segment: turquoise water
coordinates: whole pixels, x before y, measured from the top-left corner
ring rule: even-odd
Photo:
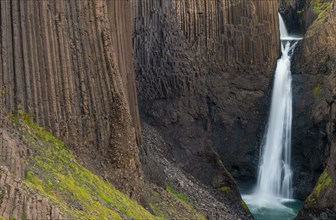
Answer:
[[[298,200],[292,200],[284,202],[281,203],[282,207],[257,207],[252,204],[247,204],[251,212],[256,220],[291,220],[295,218],[297,216],[298,212],[302,205],[302,202]]]

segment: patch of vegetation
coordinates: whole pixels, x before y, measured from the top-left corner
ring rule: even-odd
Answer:
[[[122,216],[127,216],[132,219],[154,219],[156,218],[152,215],[135,201],[130,198],[116,189],[108,182],[95,175],[81,165],[75,158],[72,152],[68,150],[64,143],[43,128],[34,123],[29,116],[22,111],[18,111],[18,117],[14,117],[13,113],[10,117],[14,123],[19,123],[18,127],[33,154],[27,159],[28,164],[24,182],[30,187],[45,196],[63,212],[74,219],[123,219]]]
[[[325,170],[321,175],[313,191],[309,196],[307,199],[308,203],[310,203],[311,204],[315,202],[315,198],[318,198],[320,195],[321,191],[327,187],[332,183],[332,179],[327,171],[327,169],[325,169]]]
[[[169,210],[165,212],[164,210],[160,208],[157,204],[153,203],[149,203],[149,206],[153,213],[161,219],[167,219],[169,215],[166,214],[168,213],[172,213]],[[175,212],[177,210],[173,209],[171,209]],[[167,207],[165,207],[165,210],[167,210]],[[173,215],[175,215],[174,212]]]
[[[322,89],[322,83],[319,83],[314,87],[313,92],[313,97],[315,98],[321,93]]]
[[[247,211],[249,210],[249,209],[246,203],[242,200],[241,201],[242,206],[246,212]]]
[[[313,10],[316,18],[317,18],[314,22],[309,28],[305,36],[306,39],[308,39],[318,35],[320,30],[320,28],[324,26],[324,21],[325,23],[328,18],[328,14],[330,17],[330,13],[328,13],[331,7],[331,2],[324,2],[324,0],[311,0],[313,5]]]
[[[0,90],[0,95],[2,96],[6,94],[6,91],[5,87],[1,87]]]
[[[173,189],[170,185],[166,183],[166,190],[168,193],[174,197],[175,197],[180,200],[185,202],[189,202],[188,196],[183,193],[180,193]]]
[[[166,192],[162,189],[151,190],[147,196],[147,200],[149,203],[149,207],[153,213],[161,219],[191,219],[204,220],[207,218],[203,214],[197,211],[191,203],[186,201],[186,197],[185,193],[181,200],[181,196],[177,197],[177,195],[181,195],[181,193],[177,193],[174,189],[167,184],[166,185],[166,189],[168,185],[169,191]]]
[[[219,190],[224,193],[226,194],[231,192],[232,191],[230,187],[226,186],[222,186]]]
[[[24,220],[28,220],[27,214],[26,213],[22,213],[21,219]]]
[[[315,193],[316,191],[316,195],[318,198],[322,189],[329,186],[332,182],[332,180],[327,171],[326,169],[321,175],[316,186],[314,190]]]
[[[324,13],[325,13],[326,9],[327,9],[331,6],[331,2],[324,2],[324,0],[313,0],[313,10],[316,17],[318,17]]]
[[[304,9],[300,10],[299,9],[296,13],[300,15],[300,14],[304,13]]]

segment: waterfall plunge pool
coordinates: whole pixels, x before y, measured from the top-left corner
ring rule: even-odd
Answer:
[[[290,220],[294,219],[297,215],[302,205],[302,201],[291,199],[286,199],[280,198],[273,200],[258,200],[255,195],[242,195],[243,200],[244,200],[253,216],[257,220]]]

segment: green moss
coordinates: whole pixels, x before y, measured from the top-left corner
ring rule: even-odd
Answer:
[[[167,184],[166,185],[167,194],[163,193],[163,195],[160,195],[159,191],[151,191],[149,195],[147,195],[147,200],[149,203],[149,207],[153,213],[161,219],[191,219],[204,220],[207,218],[203,214],[197,211],[191,203],[187,201],[187,196],[183,194],[183,197],[177,195],[182,195]],[[163,201],[162,198],[166,198]]]
[[[330,14],[330,13],[327,12],[330,11],[331,6],[331,2],[324,2],[324,0],[311,0],[313,5],[313,10],[316,18],[317,18],[314,22],[309,28],[305,36],[305,39],[307,39],[311,38],[315,36],[318,36],[320,32],[320,28],[323,27],[326,20]]]
[[[314,192],[315,192],[317,197],[319,197],[321,190],[326,187],[329,186],[332,181],[332,180],[327,171],[325,170],[321,175],[316,186],[315,187]]]
[[[232,191],[230,187],[226,186],[222,186],[219,190],[224,193],[226,194],[231,192]]]
[[[6,93],[6,91],[5,87],[1,87],[0,90],[0,97],[5,95]]]
[[[162,209],[157,205],[153,203],[149,203],[149,206],[153,213],[161,219],[169,219],[169,216],[167,212],[168,212],[172,213],[169,211],[165,211]],[[165,207],[166,209],[164,210],[167,210],[167,207]],[[175,212],[175,209],[171,209],[174,210]]]
[[[313,10],[316,17],[323,16],[323,15],[326,11],[331,5],[331,2],[324,2],[324,0],[313,0]]]
[[[249,209],[246,203],[242,200],[241,201],[242,206],[246,212],[247,211],[249,210]]]
[[[21,218],[21,220],[28,220],[27,214],[23,212]]]
[[[296,13],[300,15],[300,14],[304,13],[304,9],[300,10],[299,9]]]
[[[13,115],[15,114],[9,113],[8,116],[11,122],[15,124],[18,124],[19,120],[16,116]]]
[[[171,195],[182,201],[187,202],[189,201],[188,197],[184,193],[180,193],[173,189],[170,185],[166,183],[166,191]]]
[[[55,137],[50,133],[30,120],[30,117],[22,111],[18,111],[19,119],[12,115],[10,116],[13,122],[22,121],[23,123],[19,128],[20,132],[24,135],[24,139],[33,153],[28,159],[29,166],[25,172],[25,183],[30,187],[36,190],[45,196],[63,212],[74,219],[122,219],[123,215],[127,216],[132,219],[155,219],[155,217],[133,200],[113,187],[110,183],[93,174],[81,165],[75,158],[72,152],[68,150],[64,143]]]
[[[313,97],[315,98],[321,93],[322,89],[322,83],[319,83],[314,87],[313,92]]]
[[[307,201],[309,204],[313,204],[320,195],[321,191],[325,189],[327,187],[332,183],[332,179],[328,173],[326,169],[321,175],[313,191],[309,196],[307,199]]]

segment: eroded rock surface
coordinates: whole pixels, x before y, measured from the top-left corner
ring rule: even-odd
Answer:
[[[219,187],[229,178],[224,175],[221,167],[215,164],[219,158],[234,176],[241,179],[245,178],[252,179],[256,177],[259,147],[266,118],[268,100],[267,96],[279,47],[279,38],[277,10],[279,4],[275,1],[249,1],[225,0],[215,1],[188,0],[176,1],[171,0],[163,1],[140,0],[136,15],[134,41],[136,69],[136,78],[138,87],[140,112],[145,121],[156,128],[171,146],[170,155],[185,170],[206,184],[213,187]]]
[[[225,185],[218,189],[201,183],[198,179],[192,176],[178,166],[177,161],[173,161],[169,155],[169,145],[164,139],[156,130],[155,128],[147,124],[143,124],[142,128],[143,136],[143,156],[147,159],[143,162],[143,166],[146,171],[145,174],[146,180],[151,182],[163,188],[169,187],[184,195],[185,199],[196,207],[194,208],[204,214],[207,219],[252,219],[252,216],[245,203],[241,200],[234,181],[224,168],[221,176],[228,177]],[[162,189],[151,189],[150,191],[156,191],[160,194],[162,198],[165,198]],[[218,159],[215,163],[219,166],[223,166]],[[195,217],[189,215],[183,215],[193,219]],[[168,217],[168,219],[176,217],[179,218],[178,215]],[[152,199],[148,199],[149,202],[153,202]]]

